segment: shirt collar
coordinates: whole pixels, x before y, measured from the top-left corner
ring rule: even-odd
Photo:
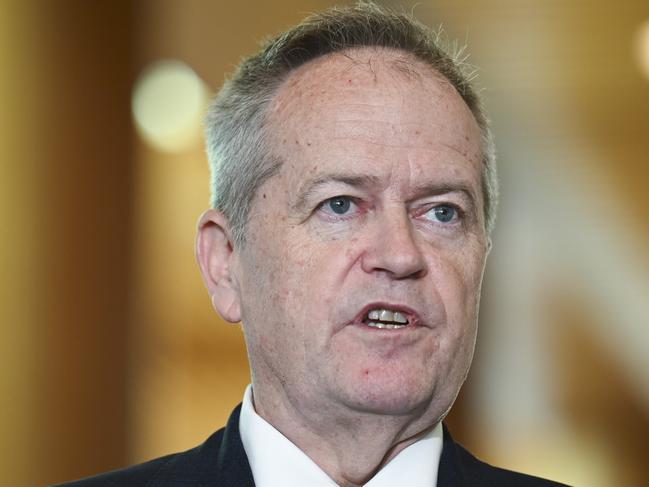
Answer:
[[[302,487],[306,485],[317,487],[333,487],[337,485],[319,466],[286,437],[256,413],[253,405],[251,385],[245,391],[239,422],[239,427],[242,441],[253,475],[256,487],[271,487],[279,485],[286,487]],[[429,432],[420,439],[400,452],[371,479],[364,487],[390,487],[396,485],[407,485],[411,487],[432,487],[436,485],[439,462],[443,443],[443,430],[440,422]]]

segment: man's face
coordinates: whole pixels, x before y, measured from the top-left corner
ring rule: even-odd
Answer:
[[[235,252],[235,272],[255,388],[267,404],[289,404],[306,415],[328,414],[343,409],[394,415],[418,413],[439,421],[451,405],[468,371],[475,344],[479,296],[487,249],[481,185],[481,134],[472,114],[451,85],[425,65],[399,52],[364,49],[326,56],[297,69],[282,86],[270,108],[270,130],[274,143],[273,151],[284,162],[279,173],[265,182],[255,195],[247,229],[247,244]]]

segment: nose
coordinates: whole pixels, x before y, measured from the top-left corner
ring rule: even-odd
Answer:
[[[369,242],[361,262],[362,269],[368,273],[382,272],[394,279],[416,278],[425,276],[427,269],[427,262],[420,246],[422,242],[417,242],[410,218],[404,210],[394,212],[390,215],[384,215],[375,222],[376,227],[369,237]]]

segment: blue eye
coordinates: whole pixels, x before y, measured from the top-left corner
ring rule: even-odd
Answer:
[[[456,217],[457,211],[453,206],[444,204],[445,205],[439,205],[432,208],[432,211],[436,220],[442,223],[447,223],[452,221]]]
[[[346,196],[340,196],[329,199],[326,203],[333,213],[340,215],[346,214],[351,207],[351,198]]]

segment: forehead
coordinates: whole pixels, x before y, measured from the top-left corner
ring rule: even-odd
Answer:
[[[410,173],[435,166],[457,173],[467,169],[472,174],[479,170],[482,157],[481,132],[471,112],[454,88],[444,77],[412,55],[399,51],[381,48],[362,48],[330,54],[316,59],[296,69],[280,87],[269,108],[269,127],[274,151],[293,174],[293,180],[306,172],[340,168],[378,171],[384,169],[404,168]]]

